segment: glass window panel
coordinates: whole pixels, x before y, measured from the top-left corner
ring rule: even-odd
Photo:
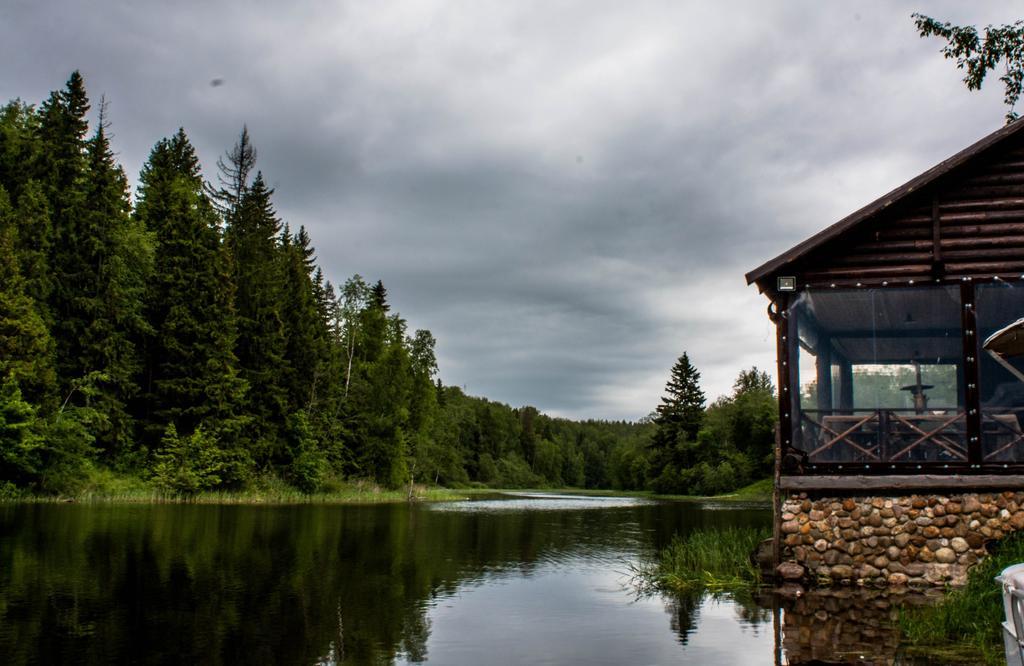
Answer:
[[[991,464],[1024,461],[1024,433],[1022,429],[1024,406],[1024,358],[1014,341],[1017,336],[1024,338],[1024,329],[1014,325],[1024,316],[1024,287],[1011,285],[1003,281],[977,286],[976,312],[980,345],[979,362],[979,390],[982,420],[982,462]]]
[[[794,403],[794,446],[807,454],[809,463],[852,462],[882,463],[891,462],[945,463],[966,460],[966,427],[963,397],[961,318],[958,287],[923,286],[903,288],[803,291],[789,310],[797,344],[794,384],[798,389]]]

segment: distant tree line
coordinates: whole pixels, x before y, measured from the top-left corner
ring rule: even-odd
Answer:
[[[667,405],[640,423],[564,420],[470,396],[438,380],[433,337],[427,330],[408,331],[406,321],[391,310],[385,285],[355,275],[338,288],[325,277],[305,228],[293,229],[278,216],[247,130],[218,163],[217,184],[208,183],[184,129],[156,143],[143,167],[133,201],[126,175],[112,153],[104,102],[92,132],[87,117],[91,105],[78,72],[37,107],[15,99],[0,108],[0,492],[78,493],[101,470],[146,478],[167,492],[186,495],[209,489],[240,489],[265,476],[282,479],[309,493],[345,479],[366,477],[391,488],[412,482],[502,487],[561,486],[713,492],[763,472],[770,446],[750,443],[772,427],[758,411],[771,399],[770,382],[761,374],[741,375],[735,396],[703,409],[703,395],[685,394],[689,412],[678,419]]]

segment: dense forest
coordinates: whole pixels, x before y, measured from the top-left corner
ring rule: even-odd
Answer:
[[[184,129],[155,143],[133,193],[110,145],[109,124],[102,101],[90,130],[90,101],[78,72],[38,106],[15,100],[0,108],[0,494],[76,494],[102,470],[145,480],[166,493],[186,495],[209,489],[241,489],[266,476],[283,480],[304,492],[317,492],[348,479],[370,479],[389,488],[414,483],[503,487],[564,486],[708,493],[726,491],[767,473],[775,414],[770,378],[754,369],[740,374],[733,395],[705,407],[698,374],[685,355],[673,370],[663,405],[641,422],[568,421],[466,395],[440,381],[430,331],[414,330],[390,307],[385,284],[355,275],[337,287],[326,278],[305,228],[293,229],[279,218],[247,130],[219,162],[215,182],[206,179]]]

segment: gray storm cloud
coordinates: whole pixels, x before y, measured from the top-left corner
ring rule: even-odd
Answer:
[[[107,95],[119,158],[134,178],[155,140],[185,126],[212,177],[216,159],[248,123],[282,218],[309,229],[325,271],[336,284],[355,272],[383,281],[411,327],[431,328],[437,338],[442,379],[477,394],[572,417],[637,418],[654,409],[673,360],[686,350],[701,370],[709,397],[728,392],[738,371],[755,364],[771,369],[775,357],[763,299],[743,283],[743,273],[1001,125],[1003,112],[999,87],[968,94],[955,67],[939,56],[939,43],[918,39],[909,14],[920,9],[955,22],[1000,23],[1021,18],[1010,2],[971,8],[960,3],[846,3],[510,2],[78,3],[8,2],[0,11],[0,53],[11,66],[0,81],[0,97],[39,101],[78,67],[95,99]]]

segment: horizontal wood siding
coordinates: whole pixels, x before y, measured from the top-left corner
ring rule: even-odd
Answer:
[[[1024,272],[1024,140],[1014,135],[985,155],[979,155],[970,164],[943,177],[917,192],[907,195],[887,209],[836,239],[817,248],[799,260],[783,267],[762,283],[771,290],[776,275],[796,275],[801,285],[897,282],[958,278],[1020,277]],[[936,233],[933,224],[933,202],[937,204],[939,257],[935,252]]]

